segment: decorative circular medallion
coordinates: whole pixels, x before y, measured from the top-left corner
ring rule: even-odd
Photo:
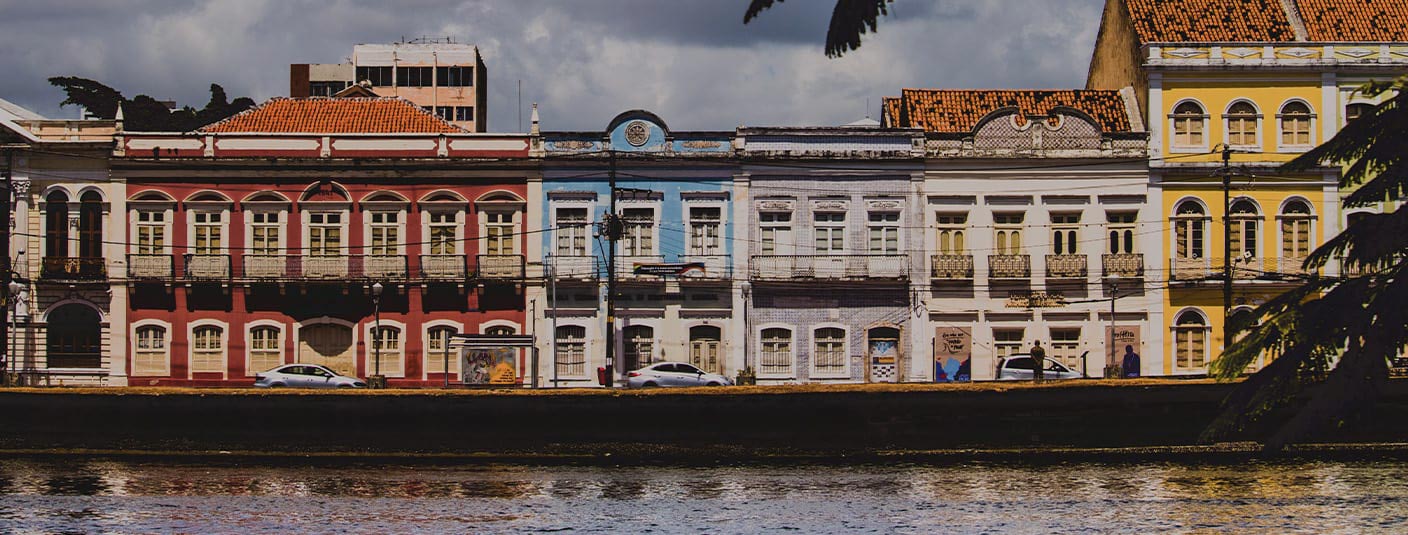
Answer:
[[[648,125],[642,121],[633,121],[626,126],[625,131],[625,139],[630,145],[638,147],[643,145],[648,141],[650,133],[650,129]]]

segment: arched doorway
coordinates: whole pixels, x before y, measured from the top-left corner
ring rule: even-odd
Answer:
[[[723,373],[720,356],[721,336],[721,328],[713,326],[696,326],[689,329],[690,345],[690,363],[703,370],[713,373]]]
[[[101,319],[97,310],[92,307],[76,303],[60,305],[46,316],[47,327],[46,342],[48,368],[101,368]]]
[[[299,343],[298,362],[327,366],[342,375],[355,376],[355,367],[353,341],[353,330],[351,326],[334,323],[321,323],[303,326],[299,330]]]
[[[885,383],[897,382],[900,357],[900,349],[899,344],[900,334],[898,329],[889,327],[877,327],[869,330],[867,334],[867,360],[869,364],[868,373],[870,382]]]

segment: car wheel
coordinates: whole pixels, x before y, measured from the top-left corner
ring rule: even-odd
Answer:
[[[709,381],[705,386],[711,387],[715,387],[722,386],[721,383],[714,381]]]
[[[651,381],[643,384],[642,383],[642,388],[654,388],[659,386],[658,384],[652,381]]]

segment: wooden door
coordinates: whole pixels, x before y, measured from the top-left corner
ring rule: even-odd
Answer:
[[[298,362],[326,366],[339,374],[347,376],[355,376],[355,366],[351,327],[334,324],[319,324],[302,327],[300,331]]]

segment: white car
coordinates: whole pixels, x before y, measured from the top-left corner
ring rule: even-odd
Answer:
[[[723,375],[706,372],[690,364],[670,362],[660,362],[627,373],[627,386],[631,388],[717,386],[733,385],[733,381]]]
[[[297,388],[361,388],[366,387],[366,383],[359,379],[340,375],[328,368],[320,365],[306,364],[289,364],[256,374],[254,386],[268,388],[286,387]]]
[[[1014,355],[998,358],[996,380],[1033,380],[1033,360],[1029,354],[1014,354]],[[1063,364],[1051,358],[1045,358],[1044,362],[1043,379],[1076,379],[1084,376],[1079,372],[1072,370]]]

